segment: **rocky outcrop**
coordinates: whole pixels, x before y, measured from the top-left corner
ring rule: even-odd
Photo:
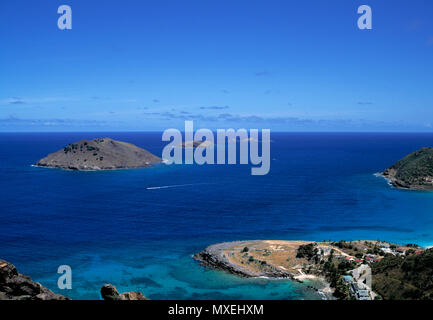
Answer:
[[[116,287],[110,284],[105,284],[101,289],[101,295],[104,300],[114,301],[117,300],[149,300],[140,292],[135,292],[135,291],[123,293],[121,294],[117,291]]]
[[[67,297],[54,293],[50,290],[42,286],[40,283],[32,281],[30,277],[20,274],[14,265],[0,259],[0,300],[70,300]]]
[[[395,187],[404,189],[421,190],[433,190],[433,148],[427,147],[416,151],[408,155],[394,164],[383,172],[382,174]]]
[[[6,261],[0,259],[0,300],[71,300],[69,297],[54,293],[37,282],[34,282],[30,277],[20,274],[14,265]],[[106,284],[101,289],[101,295],[104,300],[149,300],[140,292],[126,292],[121,294],[117,291],[116,287],[110,284]]]
[[[36,166],[74,170],[105,170],[116,169],[139,168],[147,167],[153,164],[162,162],[162,159],[143,149],[129,143],[114,140],[110,138],[102,138],[104,139],[84,140],[70,144],[58,151],[50,154],[36,163]]]

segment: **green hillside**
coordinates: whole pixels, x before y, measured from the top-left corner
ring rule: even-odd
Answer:
[[[418,299],[433,299],[433,249],[429,249],[417,254],[415,252],[407,256],[398,256],[388,255],[379,262],[372,265],[373,281],[373,290],[387,300]]]
[[[399,187],[419,189],[433,189],[433,148],[429,147],[425,147],[408,155],[394,164],[384,172],[384,176],[388,177],[395,186]]]

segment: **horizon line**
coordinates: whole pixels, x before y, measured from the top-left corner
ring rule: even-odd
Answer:
[[[274,131],[270,129],[272,133],[289,133],[297,134],[295,133],[316,134],[433,134],[433,131],[282,131],[280,130]],[[147,131],[131,130],[117,130],[113,131],[107,130],[106,131],[102,130],[103,131],[0,131],[0,134],[38,134],[71,133],[135,133],[162,133],[166,130],[151,130]],[[234,129],[235,131],[239,129],[244,129],[246,128],[240,128],[236,129],[232,128],[226,128],[225,130]],[[180,132],[185,133],[185,131],[179,130]],[[260,130],[266,130],[267,128],[263,129],[257,129]],[[211,130],[212,132],[216,132],[216,130]],[[249,132],[247,128],[246,130]]]

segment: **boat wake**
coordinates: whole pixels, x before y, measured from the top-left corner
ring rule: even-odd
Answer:
[[[199,183],[200,184],[187,184],[173,185],[159,186],[151,187],[147,187],[146,190],[155,190],[162,189],[173,188],[182,187],[198,185],[203,185]]]

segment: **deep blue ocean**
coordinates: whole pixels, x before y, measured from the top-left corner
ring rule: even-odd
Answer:
[[[253,239],[316,240],[334,240],[379,239],[399,243],[433,244],[433,193],[397,190],[389,186],[383,178],[373,175],[420,147],[433,145],[433,134],[289,133],[271,133],[271,172],[264,176],[250,176],[250,165],[160,165],[151,168],[97,172],[81,172],[32,167],[36,161],[68,144],[84,138],[108,137],[133,143],[160,156],[165,144],[158,133],[1,133],[0,138],[0,257],[15,264],[20,272],[28,275],[54,291],[76,299],[100,299],[99,288],[108,282],[117,286],[120,291],[140,290],[151,299],[313,299],[319,297],[306,285],[283,280],[244,279],[202,267],[192,259],[191,255],[216,242]],[[57,267],[64,264],[72,266],[73,290],[57,289]],[[146,188],[177,185],[184,186],[156,189]]]

